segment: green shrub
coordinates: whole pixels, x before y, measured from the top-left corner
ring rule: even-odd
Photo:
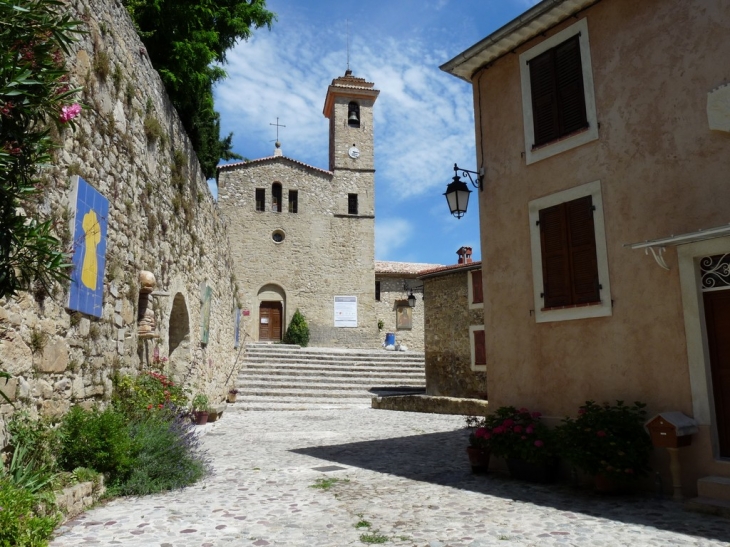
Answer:
[[[291,321],[284,338],[284,342],[288,344],[295,344],[304,347],[308,345],[310,336],[308,324],[307,324],[306,320],[299,310],[297,309]]]
[[[38,514],[33,510],[39,499],[28,491],[16,486],[8,479],[0,477],[0,536],[0,545],[4,547],[8,546],[27,547],[45,546],[59,520],[57,515],[50,516]]]
[[[188,399],[186,390],[172,382],[167,376],[156,372],[144,372],[135,377],[125,376],[117,380],[115,394],[113,402],[114,406],[131,420],[143,419],[150,413],[171,405],[180,408],[186,407]]]
[[[8,423],[8,431],[10,435],[10,440],[9,444],[13,447],[26,447],[38,466],[46,466],[52,471],[57,471],[57,456],[61,448],[61,442],[58,431],[49,419],[32,419],[27,411],[20,411],[13,414]]]
[[[132,463],[131,459],[132,445],[126,417],[111,406],[101,412],[95,409],[88,411],[76,405],[64,416],[60,429],[63,444],[59,458],[61,467],[68,471],[81,467],[88,467],[108,475],[111,482],[122,480],[128,475]]]
[[[133,468],[129,477],[120,485],[111,489],[112,493],[124,495],[145,495],[186,486],[194,483],[207,473],[207,465],[205,455],[200,449],[198,438],[194,432],[194,427],[186,415],[169,412],[160,412],[149,416],[145,420],[130,424],[130,434],[134,441]]]

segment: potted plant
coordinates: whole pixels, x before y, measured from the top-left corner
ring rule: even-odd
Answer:
[[[206,395],[202,394],[197,394],[192,401],[192,410],[194,418],[195,425],[203,425],[207,423],[208,417],[208,413],[209,401]]]
[[[575,467],[594,477],[597,490],[603,492],[613,492],[625,490],[636,482],[637,478],[646,474],[649,470],[649,457],[653,447],[650,438],[644,427],[646,413],[644,404],[637,402],[629,406],[620,401],[613,405],[606,403],[600,405],[588,400],[579,410],[577,419],[565,418],[556,431],[560,443],[562,456]]]
[[[540,420],[541,412],[531,412],[525,407],[518,409],[512,406],[504,406],[485,418],[483,435],[487,440],[492,454],[505,459],[510,473],[514,478],[536,482],[551,482],[558,478],[559,464],[555,451],[552,432]]]
[[[489,445],[489,437],[484,426],[485,417],[468,416],[466,419],[466,425],[471,431],[469,435],[469,445],[467,448],[467,453],[473,473],[486,473],[488,470],[491,453]]]
[[[237,395],[240,391],[234,387],[234,388],[229,389],[228,393],[227,400],[230,403],[235,403],[236,401]]]

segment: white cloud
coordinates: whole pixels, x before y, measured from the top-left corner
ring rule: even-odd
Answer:
[[[380,260],[402,260],[403,248],[409,241],[413,233],[413,227],[410,222],[402,218],[390,218],[382,221],[378,220],[375,227],[375,237],[376,257]]]

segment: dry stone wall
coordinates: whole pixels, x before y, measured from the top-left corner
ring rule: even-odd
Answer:
[[[234,279],[227,231],[180,122],[122,4],[115,0],[69,0],[66,6],[88,31],[73,47],[68,61],[73,83],[83,88],[84,109],[78,120],[78,129],[56,136],[61,145],[53,164],[44,174],[48,187],[37,207],[54,219],[60,238],[70,244],[71,192],[73,175],[79,175],[110,200],[102,317],[98,319],[65,309],[69,287],[57,286],[49,296],[38,291],[0,302],[0,367],[14,376],[7,384],[0,379],[0,387],[16,404],[16,409],[28,409],[34,414],[60,416],[73,404],[90,405],[109,401],[113,390],[112,376],[116,373],[135,373],[149,367],[157,349],[160,356],[171,356],[165,370],[194,391],[206,393],[214,403],[223,400],[235,357],[233,342]],[[148,302],[155,320],[152,339],[141,339],[136,332],[139,309],[139,274],[143,269],[155,274],[157,285]],[[202,288],[208,284],[212,289],[208,344],[201,344]],[[0,422],[8,417],[14,407],[0,404]]]
[[[469,272],[466,268],[449,273],[424,279],[424,290],[428,296],[424,302],[425,310],[425,349],[427,394],[455,397],[480,397],[486,390],[486,372],[472,370],[469,327],[473,325],[484,325],[483,309],[469,309],[468,279]]]

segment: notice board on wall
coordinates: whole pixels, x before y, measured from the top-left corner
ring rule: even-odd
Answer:
[[[334,327],[357,327],[357,296],[334,296]]]

